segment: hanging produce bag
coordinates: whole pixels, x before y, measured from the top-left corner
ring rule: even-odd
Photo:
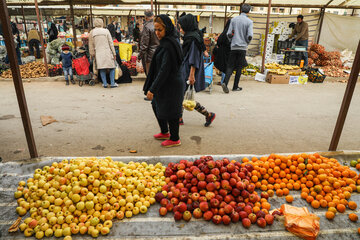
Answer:
[[[284,224],[287,230],[291,232],[297,236],[302,238],[306,240],[315,240],[319,232],[320,228],[320,218],[316,215],[310,213],[306,207],[301,208],[285,204],[281,205],[281,212],[284,214],[285,220]]]
[[[192,85],[190,85],[187,90],[184,97],[183,106],[186,110],[191,111],[193,111],[196,105],[195,98],[195,93],[194,86]]]

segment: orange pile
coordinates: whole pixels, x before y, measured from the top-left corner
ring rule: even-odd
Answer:
[[[253,157],[250,161],[247,157],[242,159],[242,165],[252,164],[254,169],[252,172],[251,182],[255,183],[256,188],[267,191],[270,197],[275,193],[278,196],[287,196],[290,190],[301,190],[301,197],[307,201],[314,208],[324,207],[334,208],[339,212],[344,212],[347,206],[353,210],[357,207],[355,202],[348,202],[352,192],[357,190],[356,185],[360,185],[360,180],[358,174],[346,166],[341,165],[335,158],[328,158],[321,156],[317,153],[313,154],[307,154],[303,153],[286,156],[272,154],[268,156],[261,157],[260,159]]]

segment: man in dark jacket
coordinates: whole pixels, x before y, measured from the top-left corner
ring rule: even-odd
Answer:
[[[151,10],[146,10],[145,13],[145,21],[142,32],[141,31],[140,44],[140,49],[138,58],[139,62],[141,59],[144,70],[147,75],[149,70],[149,69],[152,58],[154,53],[156,49],[159,44],[159,41],[156,35],[155,35],[153,19],[154,18],[154,14]]]

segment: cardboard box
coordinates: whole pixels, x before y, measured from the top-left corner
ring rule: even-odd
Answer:
[[[284,75],[279,75],[271,73],[268,73],[266,79],[266,81],[272,84],[289,84],[290,76],[286,74]]]
[[[301,72],[301,69],[297,69],[293,70],[287,70],[288,74],[290,75],[294,73],[294,74],[298,74],[298,76]]]

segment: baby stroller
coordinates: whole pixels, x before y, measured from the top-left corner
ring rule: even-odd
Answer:
[[[204,63],[205,81],[205,87],[209,89],[209,93],[211,93],[213,85],[213,70],[214,62],[211,62],[211,57],[204,57]]]
[[[76,72],[76,76],[79,81],[79,86],[81,87],[84,83],[86,84],[90,84],[88,85],[93,86],[95,85],[95,81],[93,78],[93,76],[89,69],[90,64],[86,55],[83,55],[78,57],[73,60],[74,67]]]

